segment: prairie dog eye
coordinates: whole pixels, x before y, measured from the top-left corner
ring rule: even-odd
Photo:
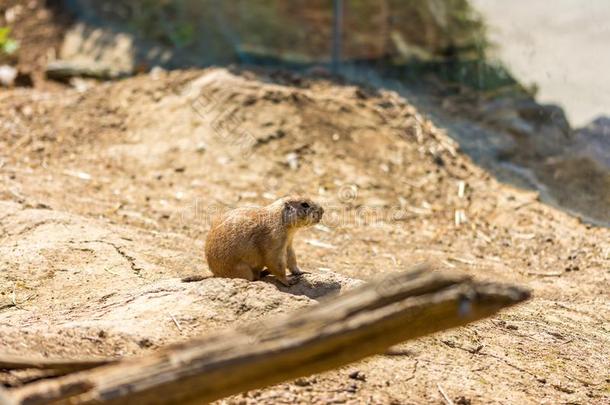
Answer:
[[[305,209],[311,208],[310,207],[310,206],[307,202],[303,202],[302,204],[301,202],[301,207]]]

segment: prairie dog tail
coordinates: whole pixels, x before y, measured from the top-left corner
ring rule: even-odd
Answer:
[[[182,278],[181,281],[186,283],[191,282],[198,282],[214,276],[212,275],[203,275],[205,276],[199,275],[190,275],[192,276],[187,276]]]

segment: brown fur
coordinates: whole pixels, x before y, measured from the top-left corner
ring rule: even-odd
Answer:
[[[287,267],[294,276],[300,273],[292,243],[295,232],[300,228],[311,226],[320,221],[324,211],[320,206],[308,198],[294,197],[286,197],[278,200],[264,207],[251,207],[234,209],[215,219],[206,239],[205,254],[210,269],[215,277],[242,278],[252,281],[260,279],[260,274],[264,267],[284,285],[289,285],[285,271]]]

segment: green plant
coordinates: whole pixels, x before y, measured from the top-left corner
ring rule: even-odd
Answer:
[[[10,37],[11,29],[10,27],[0,27],[0,54],[12,55],[17,51],[19,47],[19,43],[17,41]]]

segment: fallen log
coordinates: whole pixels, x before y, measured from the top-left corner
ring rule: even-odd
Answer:
[[[68,403],[72,404],[105,403],[119,404],[138,403],[155,404],[204,403],[244,391],[327,370],[385,351],[389,346],[435,332],[459,326],[492,315],[501,309],[526,300],[530,293],[517,287],[472,281],[469,277],[435,273],[424,267],[405,273],[396,273],[335,298],[284,317],[237,328],[172,346],[150,355],[103,366],[54,379],[35,382],[10,391],[11,400],[18,404]]]

